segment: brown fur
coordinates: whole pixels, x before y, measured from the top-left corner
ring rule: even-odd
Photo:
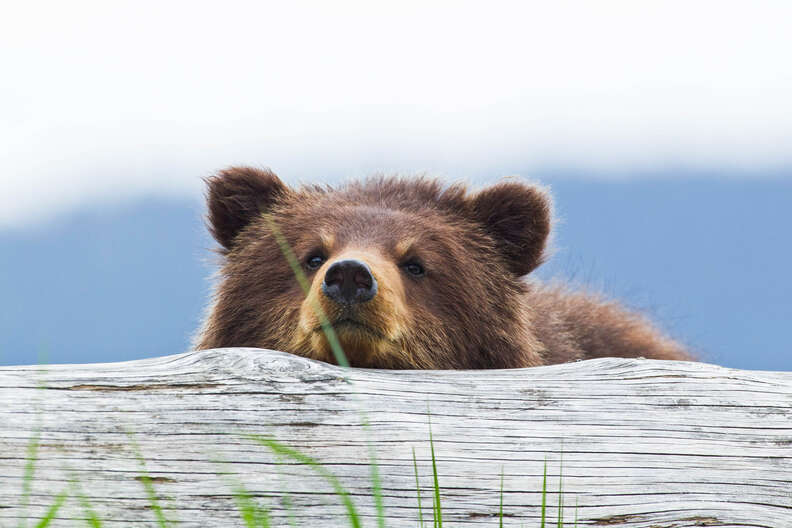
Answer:
[[[379,177],[333,189],[326,187],[288,188],[270,171],[247,168],[230,168],[208,179],[209,228],[221,246],[223,261],[221,276],[208,317],[197,339],[197,349],[239,346],[271,348],[329,362],[335,362],[313,303],[318,303],[334,327],[352,366],[388,368],[472,369],[525,367],[605,356],[690,359],[681,346],[660,334],[647,321],[611,302],[522,279],[542,262],[551,223],[551,207],[548,195],[537,187],[513,181],[501,183],[472,195],[461,185],[446,187],[434,180]],[[321,290],[324,274],[333,262],[352,257],[368,264],[380,288],[373,299],[350,308],[334,303]],[[306,273],[310,287],[306,298],[271,229],[274,222]],[[405,271],[405,262],[420,261],[426,273],[416,278]],[[314,272],[304,264],[316,253],[328,259]]]

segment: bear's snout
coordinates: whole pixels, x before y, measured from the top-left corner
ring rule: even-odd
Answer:
[[[361,303],[371,300],[376,295],[378,288],[377,282],[368,265],[359,260],[352,259],[336,261],[327,269],[322,286],[323,293],[334,302],[344,305]]]

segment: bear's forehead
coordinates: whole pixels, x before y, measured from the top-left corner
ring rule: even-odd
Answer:
[[[316,224],[321,232],[330,233],[336,238],[342,240],[368,239],[393,240],[429,233],[450,233],[454,231],[453,224],[443,215],[435,211],[427,210],[422,211],[397,209],[379,205],[348,204],[343,206],[323,209],[319,209]]]
[[[350,245],[364,247],[374,246],[394,251],[412,244],[431,241],[431,248],[439,251],[448,250],[461,244],[468,244],[479,237],[479,233],[472,224],[453,212],[435,204],[412,202],[408,208],[388,201],[368,200],[344,200],[342,196],[321,196],[311,200],[301,200],[281,209],[278,213],[276,221],[281,224],[299,246],[320,244],[326,247],[339,249]]]

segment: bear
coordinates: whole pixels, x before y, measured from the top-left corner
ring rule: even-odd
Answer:
[[[462,184],[445,185],[430,177],[376,176],[335,187],[314,185],[291,188],[268,169],[232,167],[207,178],[207,225],[217,244],[222,266],[205,322],[196,337],[195,348],[252,347],[278,350],[334,364],[344,361],[332,345],[337,341],[350,366],[387,369],[494,369],[530,367],[603,357],[637,357],[672,360],[692,360],[685,348],[660,332],[645,318],[599,296],[573,291],[562,285],[547,285],[526,276],[544,261],[553,218],[551,198],[545,188],[517,180],[506,180],[473,193]]]

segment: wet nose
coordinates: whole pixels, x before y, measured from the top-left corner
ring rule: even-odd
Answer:
[[[371,272],[370,268],[363,262],[358,260],[342,260],[334,263],[327,269],[322,286],[322,291],[332,300],[338,303],[347,305],[366,302],[372,299],[377,294],[377,283]]]

